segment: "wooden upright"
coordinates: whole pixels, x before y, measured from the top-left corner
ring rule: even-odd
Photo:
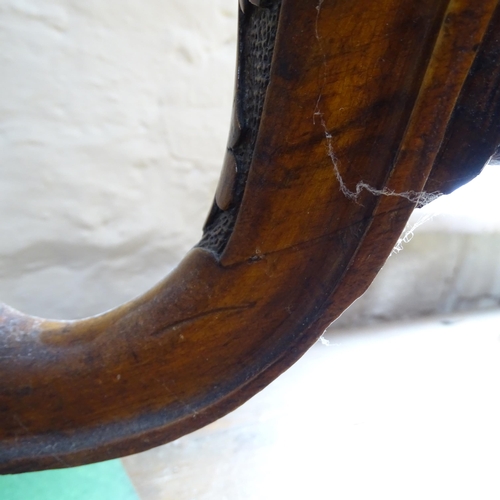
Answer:
[[[143,296],[103,315],[79,321],[52,321],[30,317],[5,306],[0,306],[0,471],[5,473],[71,466],[131,454],[167,442],[211,422],[243,403],[296,361],[338,315],[362,294],[384,263],[414,207],[455,188],[477,175],[500,143],[500,10],[498,0],[240,0],[238,60],[233,118],[222,175],[202,240],[164,281]]]

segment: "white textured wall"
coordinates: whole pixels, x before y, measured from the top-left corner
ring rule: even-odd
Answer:
[[[232,97],[235,54],[237,0],[0,0],[0,211],[2,215],[0,245],[0,300],[27,312],[50,317],[81,317],[100,312],[135,296],[163,277],[197,241],[214,192],[227,135]],[[362,323],[376,318],[391,319],[452,310],[496,306],[500,300],[500,224],[490,219],[486,226],[478,223],[485,215],[471,213],[471,209],[489,201],[482,214],[500,214],[496,192],[484,193],[474,202],[469,193],[449,212],[420,227],[413,241],[389,261],[371,289],[340,318],[338,324]],[[496,188],[500,182],[498,176],[485,185]],[[488,231],[478,235],[479,226]]]
[[[53,317],[80,317],[105,310],[135,296],[159,280],[201,236],[201,228],[213,196],[226,141],[232,98],[235,55],[237,0],[85,0],[0,0],[0,211],[2,215],[0,245],[0,300],[29,313]]]

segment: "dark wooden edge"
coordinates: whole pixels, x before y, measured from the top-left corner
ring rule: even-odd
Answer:
[[[264,387],[300,357],[330,323],[364,291],[384,263],[414,206],[426,199],[425,190],[447,192],[478,173],[499,143],[498,96],[499,2],[491,0],[354,1],[326,2],[299,0],[242,3],[235,110],[228,148],[228,162],[201,242],[165,280],[143,296],[108,313],[81,321],[53,321],[29,317],[4,305],[0,310],[0,472],[9,473],[77,465],[138,452],[177,438],[228,413]]]

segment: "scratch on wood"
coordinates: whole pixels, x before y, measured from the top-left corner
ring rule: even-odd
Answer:
[[[240,311],[253,308],[255,306],[255,302],[245,304],[236,306],[232,306],[217,308],[187,317],[164,326],[161,330],[153,332],[152,336],[156,336],[161,335],[165,333],[169,330],[178,328],[180,326],[205,317],[220,313],[229,312],[233,312]]]

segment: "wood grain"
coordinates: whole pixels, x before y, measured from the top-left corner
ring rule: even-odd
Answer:
[[[236,169],[223,172],[218,198],[207,219],[204,238],[163,282],[141,297],[106,314],[80,321],[52,321],[26,316],[4,305],[0,313],[0,471],[5,473],[76,465],[135,453],[179,437],[219,418],[244,402],[295,362],[326,328],[370,284],[390,252],[423,190],[448,191],[477,174],[500,142],[498,103],[499,73],[494,64],[500,48],[498,0],[340,1],[284,0],[280,2],[242,2],[234,119],[228,149],[236,161]],[[472,120],[475,133],[468,132]]]

